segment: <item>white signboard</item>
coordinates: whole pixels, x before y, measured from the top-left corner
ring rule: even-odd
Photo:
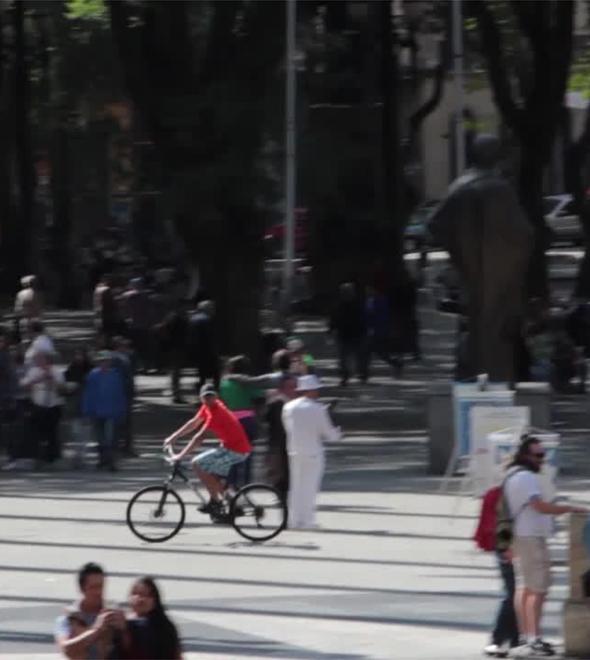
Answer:
[[[514,392],[508,389],[504,383],[491,383],[482,391],[476,383],[465,384],[461,383],[453,385],[454,425],[456,453],[458,457],[471,455],[470,422],[470,410],[475,406],[512,406],[514,399]]]
[[[509,429],[515,438],[519,438],[524,430],[530,426],[530,408],[525,406],[478,406],[471,407],[470,414],[470,434],[471,446],[470,473],[474,494],[480,496],[494,485],[495,479],[494,457],[489,437],[492,433]]]

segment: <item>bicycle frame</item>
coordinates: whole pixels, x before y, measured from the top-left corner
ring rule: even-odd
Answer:
[[[171,473],[165,481],[166,488],[170,488],[176,477],[179,477],[185,485],[189,486],[201,503],[204,504],[209,500],[203,495],[202,491],[199,487],[196,478],[192,478],[188,476],[184,468],[180,464],[179,462],[173,462]]]

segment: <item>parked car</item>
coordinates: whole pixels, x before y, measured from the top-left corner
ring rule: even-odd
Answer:
[[[578,214],[576,213],[575,204],[572,195],[568,194],[554,195],[543,197],[543,212],[547,227],[552,231],[552,243],[561,243],[580,244],[583,238],[581,225]]]
[[[550,281],[562,280],[563,281],[573,281],[577,278],[583,256],[583,250],[568,249],[554,249],[546,251],[547,267],[548,276]]]
[[[404,247],[406,252],[419,251],[423,250],[431,241],[431,237],[428,230],[428,223],[433,212],[440,202],[437,200],[431,200],[421,205],[411,214],[404,232]]]
[[[308,211],[304,208],[296,208],[295,213],[294,234],[295,252],[299,255],[307,251],[309,238],[308,223]],[[285,229],[285,222],[279,222],[268,227],[265,232],[264,237],[266,248],[266,254],[269,256],[277,256],[282,255],[284,249]]]

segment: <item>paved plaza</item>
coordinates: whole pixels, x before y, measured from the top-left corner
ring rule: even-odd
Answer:
[[[326,395],[340,398],[335,420],[344,427],[345,440],[329,448],[324,491],[320,497],[319,530],[311,532],[286,531],[265,545],[246,542],[231,528],[212,526],[196,509],[192,493],[185,491],[189,523],[177,537],[162,545],[143,544],[128,531],[124,519],[127,500],[137,488],[160,481],[165,471],[158,450],[163,434],[188,416],[191,406],[171,406],[164,395],[167,379],[158,376],[140,377],[137,411],[137,435],[141,458],[124,462],[116,476],[87,470],[0,474],[0,658],[55,658],[52,631],[54,619],[76,595],[75,570],[86,561],[98,561],[109,571],[108,602],[124,601],[133,578],[145,573],[155,576],[181,632],[187,658],[389,659],[469,660],[480,657],[497,606],[499,583],[492,557],[475,551],[471,540],[478,510],[477,500],[439,494],[440,479],[427,476],[426,393],[430,380],[448,376],[452,323],[444,319],[436,326],[424,316],[425,362],[410,366],[401,380],[394,383],[384,367],[378,367],[374,381],[366,386],[352,385],[345,390],[328,387]],[[588,490],[589,461],[586,448],[588,423],[585,398],[573,397],[557,400],[554,413],[557,425],[565,429],[560,485],[565,495],[590,505]],[[554,540],[555,580],[544,621],[548,639],[561,640],[561,608],[566,595],[566,538],[563,529]],[[318,345],[319,367],[329,386],[337,382],[329,348]],[[65,337],[73,325],[65,320],[62,329]]]

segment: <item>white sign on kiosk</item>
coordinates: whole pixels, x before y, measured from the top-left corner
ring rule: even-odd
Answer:
[[[495,484],[496,475],[494,459],[490,437],[495,432],[510,429],[518,438],[530,424],[530,408],[525,406],[477,406],[470,408],[470,425],[471,455],[469,464],[471,481],[474,494],[480,496]]]
[[[514,392],[508,389],[507,385],[503,383],[489,383],[481,381],[477,383],[457,383],[453,387],[454,422],[456,457],[462,457],[471,455],[471,431],[470,410],[476,406],[512,406],[514,401]]]
[[[535,432],[534,436],[540,440],[546,455],[540,474],[542,494],[545,500],[551,501],[556,498],[557,490],[555,483],[559,465],[559,453],[560,435],[552,432]],[[489,434],[489,439],[494,468],[494,485],[498,485],[502,482],[505,464],[509,458],[516,450],[520,441],[520,435],[507,431],[500,431]]]

